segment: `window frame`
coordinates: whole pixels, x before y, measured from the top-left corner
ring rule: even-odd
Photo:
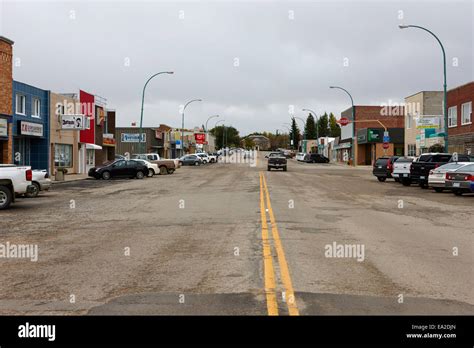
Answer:
[[[448,128],[453,128],[457,127],[457,105],[448,108]],[[454,117],[451,117],[451,112],[454,111]],[[452,119],[454,119],[454,123],[451,122]]]
[[[472,123],[472,102],[471,101],[461,104],[461,126],[473,124]],[[464,121],[464,106],[465,106],[468,105],[470,106],[469,109],[468,117],[469,121],[465,122]]]
[[[36,118],[41,118],[41,102],[40,98],[36,97],[33,97],[32,100],[33,100],[32,104],[32,108],[31,117]],[[36,109],[36,103],[38,103],[38,109],[37,111]],[[36,110],[37,112],[36,114]]]
[[[26,116],[26,95],[20,93],[16,93],[15,98],[15,112],[16,114]],[[19,112],[19,107],[18,109],[19,103],[19,98],[22,97],[23,99],[22,108],[23,112]]]

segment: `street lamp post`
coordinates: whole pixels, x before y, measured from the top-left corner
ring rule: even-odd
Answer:
[[[353,122],[352,147],[351,156],[352,158],[353,166],[356,166],[356,162],[355,155],[356,148],[355,123],[355,112],[353,99],[350,93],[345,89],[341,87],[337,86],[330,86],[331,89],[338,89],[342,90],[350,97],[352,109],[352,124]]]
[[[319,131],[318,122],[318,118],[316,113],[310,109],[305,108],[301,110],[303,111],[307,111],[314,115],[316,124],[316,133],[317,141],[318,153],[319,151]]]
[[[438,42],[441,48],[443,57],[443,67],[444,83],[443,87],[444,93],[444,104],[443,108],[444,120],[445,125],[444,129],[445,151],[448,152],[448,118],[447,95],[447,84],[446,61],[446,55],[444,47],[442,43],[438,37],[431,31],[426,28],[420,26],[414,25],[399,25],[399,29],[414,28],[420,29],[427,32],[433,36]]]
[[[218,115],[214,115],[212,116],[211,116],[207,119],[206,124],[205,132],[206,136],[206,141],[208,144],[208,150],[209,152],[209,147],[208,130],[208,124],[209,120],[211,120],[213,118],[217,118],[220,116]]]
[[[186,107],[193,102],[202,101],[202,99],[194,99],[189,101],[184,105],[182,113],[182,120],[181,139],[181,155],[184,155],[184,115]]]
[[[142,133],[144,107],[144,103],[145,91],[148,84],[153,78],[161,74],[174,74],[174,72],[170,71],[163,71],[165,72],[160,72],[153,75],[147,80],[143,88],[142,96],[141,111],[140,123],[139,134],[139,147],[141,152],[144,153],[143,148],[141,135]]]

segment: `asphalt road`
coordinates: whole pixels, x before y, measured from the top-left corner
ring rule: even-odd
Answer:
[[[405,187],[391,181],[379,183],[367,168],[355,169],[339,165],[305,164],[290,160],[287,172],[266,172],[265,161],[262,155],[256,167],[243,164],[221,164],[181,168],[175,174],[139,180],[83,181],[55,185],[52,190],[35,199],[21,199],[9,210],[0,212],[0,244],[38,244],[38,262],[25,259],[0,258],[0,314],[148,314],[289,315],[366,314],[474,314],[473,273],[473,196],[457,197],[449,193],[440,194],[414,187]],[[364,250],[363,254],[328,257],[327,251],[334,243],[338,246],[354,246]]]

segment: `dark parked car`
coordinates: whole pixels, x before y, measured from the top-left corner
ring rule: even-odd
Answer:
[[[283,169],[283,171],[287,171],[287,160],[283,153],[279,152],[273,152],[266,156],[264,156],[268,158],[267,169],[269,171],[271,171],[271,169]]]
[[[426,153],[421,155],[417,161],[412,163],[410,169],[410,183],[414,182],[418,184],[421,188],[428,188],[428,179],[430,171],[435,169],[451,161],[452,155],[448,153]]]
[[[202,159],[199,156],[192,154],[188,155],[186,155],[181,157],[179,160],[179,161],[183,166],[186,165],[191,165],[198,166],[202,164],[203,163]]]
[[[108,180],[114,177],[124,177],[142,179],[148,175],[148,169],[146,165],[137,161],[131,160],[118,160],[109,164],[103,165],[105,166],[91,168],[88,173],[89,177],[93,177],[96,179],[101,179]]]
[[[394,162],[400,157],[398,156],[385,156],[377,159],[374,164],[373,169],[373,175],[376,176],[379,181],[382,182],[386,181],[387,178],[392,178],[393,166]]]
[[[316,153],[312,153],[305,156],[305,162],[310,163],[329,163],[329,159],[323,155]]]

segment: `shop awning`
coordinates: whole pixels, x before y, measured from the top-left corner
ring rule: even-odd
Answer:
[[[98,145],[89,143],[86,144],[86,149],[97,150],[102,150],[102,147]]]

